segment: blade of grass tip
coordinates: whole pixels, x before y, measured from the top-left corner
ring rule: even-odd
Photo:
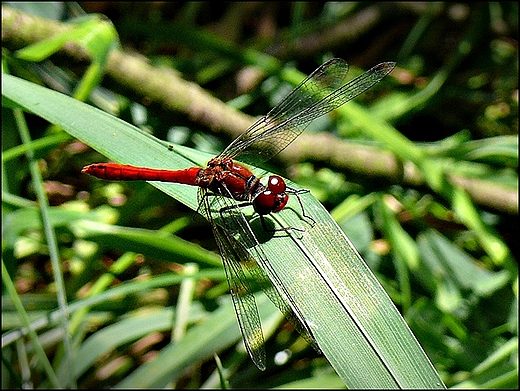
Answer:
[[[51,261],[54,279],[56,284],[58,305],[61,313],[61,325],[63,332],[63,347],[65,351],[65,360],[70,363],[72,362],[72,347],[68,327],[67,308],[66,291],[59,256],[58,246],[54,231],[49,214],[49,205],[47,197],[44,190],[43,180],[40,173],[33,149],[28,145],[31,141],[29,131],[22,110],[18,109],[14,109],[14,114],[22,141],[27,147],[26,154],[29,162],[29,166],[34,185],[34,189],[39,203],[43,226],[48,245],[49,254]],[[68,378],[63,386],[72,386],[74,382],[72,378]],[[68,375],[72,376],[71,368],[69,368]]]
[[[190,309],[195,289],[196,280],[191,276],[199,271],[198,265],[194,263],[187,263],[184,267],[183,273],[181,273],[187,277],[182,282],[180,288],[176,316],[175,324],[172,335],[172,339],[175,341],[182,339],[187,329]]]
[[[214,357],[219,377],[221,390],[222,389],[230,389],[229,383],[226,378],[224,372],[225,372],[220,359],[218,355],[215,352]]]
[[[32,344],[32,346],[45,372],[52,387],[59,388],[63,387],[56,375],[34,330],[30,326],[30,320],[28,315],[24,308],[16,289],[9,275],[4,262],[2,260],[2,280],[5,288],[14,305],[20,317],[22,323],[26,329]]]
[[[407,313],[412,304],[412,290],[410,284],[409,271],[417,269],[419,265],[419,253],[415,242],[402,227],[390,207],[383,199],[379,199],[378,204],[383,220],[383,228],[385,235],[390,241],[392,247],[392,251],[395,255],[395,263],[399,278],[401,305],[403,309],[403,313]]]
[[[113,48],[117,38],[117,34],[112,24],[101,20],[96,23],[95,29],[90,29],[87,34],[81,37],[81,44],[89,50],[93,58],[92,62],[83,76],[78,86],[73,95],[77,99],[81,101],[85,101],[100,82],[103,76],[110,51]]]
[[[465,190],[458,186],[453,186],[452,197],[451,202],[455,211],[463,223],[469,228],[473,230],[481,243],[483,247],[494,263],[498,266],[503,266],[513,273],[517,273],[517,266],[511,254],[507,245],[488,227],[483,222],[475,206]]]
[[[196,282],[195,278],[191,277],[193,275],[197,273],[199,269],[197,264],[193,263],[187,263],[184,267],[182,274],[186,276],[181,283],[175,316],[173,317],[174,323],[172,330],[171,337],[173,342],[177,342],[181,340],[186,333],[192,301],[195,290]],[[172,381],[169,386],[173,389],[176,388],[176,381]]]
[[[39,150],[43,150],[54,147],[61,144],[66,141],[71,139],[71,137],[68,133],[62,132],[61,133],[53,134],[43,137],[39,139],[30,141],[28,145],[35,151]],[[12,160],[26,153],[27,145],[19,145],[8,149],[8,150],[2,152],[1,158],[4,163],[8,161]]]

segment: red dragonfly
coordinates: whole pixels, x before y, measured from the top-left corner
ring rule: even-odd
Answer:
[[[264,216],[282,210],[287,204],[290,193],[298,197],[301,191],[289,188],[281,177],[274,175],[269,177],[266,185],[262,184],[249,168],[235,161],[235,159],[256,165],[273,157],[289,145],[315,119],[339,107],[370,88],[392,71],[395,66],[395,62],[382,62],[347,83],[346,78],[350,67],[343,59],[331,59],[319,67],[266,115],[254,123],[249,129],[234,140],[222,153],[210,160],[205,168],[193,167],[181,170],[167,170],[138,167],[113,163],[96,163],[84,167],[82,172],[102,179],[117,180],[140,180],[170,182],[198,186],[201,209],[210,222],[220,251],[238,321],[247,351],[257,367],[262,371],[266,367],[263,333],[256,303],[246,274],[251,274],[272,301],[285,315],[311,345],[319,350],[306,323],[261,249],[249,222],[240,210],[242,206],[250,205],[260,217],[265,230]],[[248,250],[233,237],[238,234],[247,245]],[[258,262],[261,267],[252,267]],[[274,280],[275,289],[269,280]],[[254,252],[254,258],[247,250]]]

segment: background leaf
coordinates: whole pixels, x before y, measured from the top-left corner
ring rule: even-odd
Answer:
[[[34,115],[21,115],[20,107],[3,93],[2,138],[3,263],[5,280],[12,288],[3,297],[3,383],[9,386],[111,387],[129,381],[180,388],[313,386],[334,387],[346,376],[350,386],[376,382],[383,385],[408,384],[434,372],[415,342],[417,338],[447,386],[516,388],[518,380],[517,348],[518,118],[518,51],[516,45],[518,10],[517,3],[432,4],[398,3],[164,3],[118,3],[12,3],[2,5],[3,72],[44,85],[100,108],[105,114],[52,95],[32,97],[33,90],[23,88],[33,111],[41,110],[104,153],[100,154]],[[186,354],[181,363],[166,357],[195,328],[208,339],[220,327],[204,321],[228,307],[227,323],[237,324],[227,294],[228,289],[208,224],[195,214],[197,190],[186,186],[166,185],[169,196],[144,182],[103,182],[79,173],[84,165],[106,159],[171,168],[203,165],[253,122],[254,116],[265,114],[303,77],[332,56],[349,61],[351,78],[381,61],[397,61],[397,68],[379,84],[337,111],[316,121],[281,154],[269,162],[268,171],[281,172],[312,193],[302,198],[317,224],[312,230],[295,198],[283,213],[268,217],[268,224],[303,228],[286,235],[265,235],[251,210],[244,211],[263,244],[255,254],[275,261],[276,266],[264,263],[278,286],[289,292],[314,329],[326,355],[316,354],[271,305],[263,321],[267,355],[267,372],[257,372],[241,345],[236,326],[211,343],[211,350],[218,348],[218,371],[212,354]],[[89,341],[99,341],[80,375],[72,369],[79,350]],[[141,317],[176,313],[169,328],[138,321]],[[322,206],[330,212],[370,267],[364,266]],[[115,330],[131,323],[133,338],[115,333],[113,342],[101,343]],[[400,361],[412,367],[406,374],[393,369]],[[393,305],[400,311],[416,337],[411,336]],[[50,52],[41,47],[54,40],[59,42]],[[74,42],[59,40],[72,30]],[[345,342],[332,332],[349,333]],[[246,249],[252,243],[236,235]],[[19,56],[33,49],[33,59]],[[46,367],[29,365],[35,358]],[[377,379],[366,377],[365,365]],[[295,270],[305,270],[304,280]]]

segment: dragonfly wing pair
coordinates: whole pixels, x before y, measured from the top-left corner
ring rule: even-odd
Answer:
[[[256,166],[278,154],[297,138],[313,120],[328,113],[344,104],[367,90],[377,83],[393,70],[396,62],[384,62],[377,65],[345,84],[350,67],[345,60],[334,58],[324,63],[306,78],[287,96],[266,115],[261,118],[242,134],[235,139],[218,157],[223,158],[229,157]]]
[[[265,353],[260,319],[252,291],[246,275],[251,275],[272,301],[310,344],[319,350],[303,317],[261,248],[251,226],[242,212],[240,206],[230,193],[225,197],[212,196],[204,190],[200,191],[206,216],[212,223],[213,229],[222,257],[240,327],[246,347],[252,359],[259,369],[265,369]],[[373,86],[394,69],[395,62],[383,62],[350,81],[346,82],[349,66],[344,60],[335,58],[327,61],[306,78],[285,98],[268,113],[232,142],[215,160],[220,161],[227,158],[239,160],[251,164],[258,165],[279,153],[298,137],[313,120],[341,106]],[[235,238],[238,234],[242,238],[240,242]],[[224,183],[220,191],[226,191]]]
[[[204,210],[206,217],[210,221],[221,255],[238,321],[246,348],[256,366],[261,370],[265,369],[265,357],[264,341],[259,314],[250,281],[254,281],[255,285],[259,286],[274,304],[285,316],[288,321],[299,331],[303,338],[319,351],[310,331],[290,296],[287,292],[262,249],[248,219],[241,210],[242,206],[230,197],[218,197],[201,190],[199,194],[204,205]],[[274,280],[276,287],[270,282]],[[270,271],[268,275],[265,270]]]

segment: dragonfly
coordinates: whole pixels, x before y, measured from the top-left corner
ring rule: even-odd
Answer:
[[[246,349],[254,364],[261,370],[266,369],[266,358],[260,318],[248,275],[258,284],[276,306],[315,349],[319,349],[303,316],[281,283],[261,247],[252,227],[242,210],[246,206],[251,206],[260,218],[264,229],[269,230],[264,220],[265,216],[279,212],[287,206],[290,194],[297,197],[305,217],[305,212],[298,196],[303,192],[287,186],[283,178],[277,175],[270,175],[265,185],[244,163],[257,166],[278,154],[299,136],[312,121],[338,108],[375,85],[394,69],[396,62],[383,62],[347,82],[349,66],[345,60],[334,58],[325,62],[307,77],[279,103],[234,140],[217,156],[209,160],[206,167],[194,167],[178,170],[157,169],[112,163],[95,163],[84,167],[82,172],[105,180],[139,180],[169,182],[198,186],[199,209],[210,222],[221,256],[239,326]],[[241,235],[242,243],[236,239],[236,235]]]

